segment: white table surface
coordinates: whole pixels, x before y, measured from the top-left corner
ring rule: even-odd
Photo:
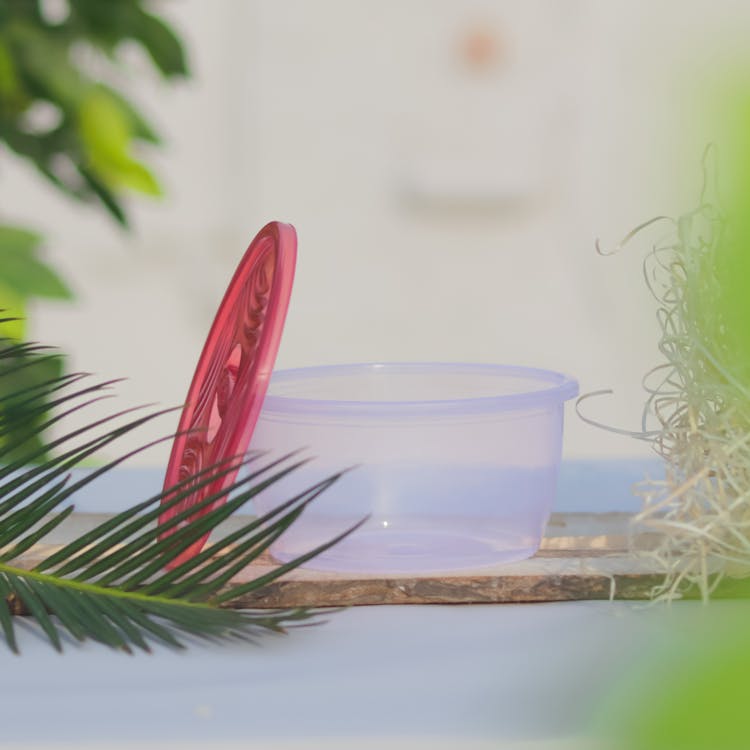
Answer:
[[[19,635],[22,656],[14,656],[0,643],[0,746],[141,747],[366,748],[583,747],[581,739],[604,697],[648,648],[670,639],[693,619],[713,616],[696,603],[681,603],[669,609],[617,602],[576,602],[520,605],[406,606],[359,607],[334,614],[324,626],[296,629],[287,636],[266,636],[257,644],[218,646],[193,645],[183,653],[159,648],[151,655],[126,656],[94,644],[67,644],[64,655],[57,655],[39,635],[26,626]]]
[[[194,646],[182,654],[161,648],[151,655],[126,656],[95,645],[69,645],[61,656],[31,632],[21,633],[22,657],[0,651],[0,710],[3,748],[22,742],[44,746],[63,743],[72,747],[147,746],[287,748],[391,747],[471,748],[498,747],[583,747],[581,740],[607,692],[614,689],[633,664],[658,643],[667,642],[696,616],[713,616],[694,603],[675,604],[670,612],[632,604],[600,602],[517,605],[362,607],[340,612],[320,627],[299,629],[284,637],[272,636],[255,645]]]

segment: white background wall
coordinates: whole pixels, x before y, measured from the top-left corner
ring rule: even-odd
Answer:
[[[122,388],[122,405],[144,402],[179,403],[184,396],[205,334],[234,266],[257,229],[274,218],[297,226],[300,248],[296,285],[277,366],[378,360],[444,360],[520,363],[566,371],[579,377],[583,391],[612,387],[617,397],[588,408],[618,426],[637,427],[640,416],[639,378],[658,361],[653,307],[641,281],[640,266],[646,246],[610,259],[595,255],[595,236],[610,244],[645,218],[692,209],[700,189],[700,151],[711,134],[686,122],[679,102],[688,101],[717,63],[741,49],[750,27],[750,4],[739,2],[615,0],[356,0],[188,0],[160,5],[186,39],[195,77],[176,88],[166,88],[133,52],[138,71],[127,85],[167,138],[167,147],[152,156],[168,193],[163,202],[132,201],[135,231],[125,236],[101,216],[58,197],[7,153],[0,153],[0,215],[4,221],[33,224],[48,235],[47,253],[79,295],[75,305],[39,304],[33,311],[32,336],[70,352],[73,368],[131,378]],[[633,455],[645,450],[641,445],[582,424],[570,411],[565,450],[571,456]],[[488,61],[472,64],[471,50],[487,46]],[[166,447],[141,461],[163,463]]]

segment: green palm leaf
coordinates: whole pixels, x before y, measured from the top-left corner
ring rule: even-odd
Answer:
[[[293,455],[270,461],[258,454],[241,457],[204,470],[118,514],[26,569],[17,560],[66,520],[74,508],[67,502],[76,492],[151,444],[117,458],[77,481],[71,481],[70,470],[86,458],[166,412],[137,415],[135,410],[125,410],[65,433],[47,445],[56,453],[48,459],[38,437],[43,430],[103,397],[111,382],[90,384],[80,373],[42,380],[29,378],[25,387],[0,388],[0,630],[11,650],[18,652],[14,621],[20,614],[34,621],[55,649],[62,650],[65,639],[93,640],[130,653],[134,649],[149,651],[153,641],[182,648],[185,635],[214,641],[252,638],[264,631],[284,632],[285,627],[314,617],[319,613],[305,609],[262,611],[225,609],[218,605],[262,587],[340,540],[347,532],[314,550],[251,581],[232,585],[233,576],[260,556],[299,517],[307,505],[342,476],[336,474],[283,503],[270,512],[209,543],[201,553],[177,566],[169,566],[182,552],[262,492],[304,464]],[[19,374],[50,356],[44,348],[0,339],[0,386],[7,372],[22,384]],[[194,492],[243,467],[245,476],[157,527],[157,518],[170,508],[177,509]]]

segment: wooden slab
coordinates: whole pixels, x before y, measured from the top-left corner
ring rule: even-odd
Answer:
[[[531,559],[489,568],[427,575],[353,575],[298,568],[259,591],[236,599],[229,606],[240,608],[322,607],[391,604],[451,604],[562,601],[602,599],[645,599],[661,577],[629,552],[629,515],[621,513],[581,514],[553,514],[539,552]],[[233,583],[249,581],[273,570],[276,564],[270,556],[264,556],[233,579]],[[67,537],[72,538],[101,522],[106,517],[98,514],[73,514]],[[31,567],[66,540],[61,538],[32,549],[20,562],[25,567]],[[247,517],[230,520],[223,530],[228,531],[246,521]],[[649,546],[650,539],[639,537],[638,546]]]
[[[629,552],[629,514],[555,514],[551,520],[539,552],[527,560],[474,570],[437,574],[384,576],[359,574],[353,575],[300,568],[259,591],[236,600],[232,605],[238,607],[341,606],[387,604],[448,604],[532,602],[607,599],[612,597],[620,599],[645,599],[662,577]],[[246,581],[272,570],[272,560],[263,560],[251,566],[235,578],[234,583]],[[650,540],[642,537],[638,540],[640,548],[648,546]]]

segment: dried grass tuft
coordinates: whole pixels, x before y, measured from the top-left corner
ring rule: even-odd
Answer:
[[[696,591],[705,602],[724,579],[750,577],[750,390],[745,382],[747,362],[738,362],[735,336],[725,302],[726,271],[722,249],[730,241],[727,218],[721,210],[713,182],[713,152],[709,149],[704,157],[704,187],[698,208],[676,220],[661,216],[638,227],[622,240],[615,253],[647,228],[663,224],[669,233],[654,244],[643,264],[645,280],[658,305],[657,316],[661,329],[659,349],[664,361],[645,376],[643,382],[647,395],[642,418],[642,430],[632,436],[649,442],[666,463],[666,480],[644,480],[636,489],[644,504],[634,520],[637,531],[659,532],[656,547],[636,554],[647,556],[664,574],[663,582],[652,591],[653,598],[671,600]],[[750,337],[750,319],[744,335]]]

